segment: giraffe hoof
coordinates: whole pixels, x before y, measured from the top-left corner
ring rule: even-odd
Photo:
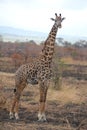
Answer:
[[[14,119],[14,117],[12,116],[10,116],[10,120]]]
[[[19,118],[18,113],[15,113],[15,118],[18,122]]]
[[[46,120],[47,122],[46,117],[44,113],[41,114],[40,112],[38,115],[38,121],[41,122],[46,122]]]
[[[10,115],[10,119],[14,119],[14,116],[12,112],[10,112],[9,117]]]
[[[45,119],[38,119],[38,122],[47,122],[47,120]]]

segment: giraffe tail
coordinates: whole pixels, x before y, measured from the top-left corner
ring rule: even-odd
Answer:
[[[14,94],[16,92],[16,88],[14,88]]]

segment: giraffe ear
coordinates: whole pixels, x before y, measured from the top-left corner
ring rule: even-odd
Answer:
[[[57,13],[55,13],[56,18],[57,17]]]
[[[66,18],[64,17],[60,20],[62,21]]]
[[[49,18],[53,21],[55,21],[55,19],[53,18]]]
[[[61,13],[59,15],[61,18]]]

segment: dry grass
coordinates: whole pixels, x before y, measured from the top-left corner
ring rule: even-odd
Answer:
[[[66,79],[63,79],[62,83],[62,87],[61,90],[57,91],[59,90],[55,90],[51,87],[50,89],[49,87],[47,99],[49,101],[58,101],[58,102],[63,104],[72,103],[80,103],[80,104],[86,101],[87,97],[86,98],[87,89],[86,84],[87,86],[86,81],[81,80],[80,83],[78,80],[70,78]],[[4,89],[5,95],[6,98],[10,98],[8,97],[12,96],[13,91],[11,91],[14,87],[15,83],[14,82],[14,74],[6,73],[1,73],[0,71],[0,85],[2,86],[2,90],[0,91],[3,91]],[[24,89],[21,99],[25,101],[25,100],[38,102],[39,98],[39,87],[38,85],[36,86],[29,85]],[[24,102],[21,104],[25,105],[23,104],[27,105]],[[27,96],[30,94],[32,96]],[[3,97],[5,96],[1,96],[1,93],[0,96]],[[2,95],[4,95],[4,93],[2,92],[3,94]]]
[[[62,61],[67,64],[71,64],[80,65],[87,65],[87,61],[74,60],[72,57],[66,57],[62,58]]]
[[[50,101],[55,100],[56,100],[61,103],[66,104],[71,102],[74,103],[79,103],[80,101],[80,97],[79,99],[78,93],[75,88],[72,88],[72,89],[68,86],[64,87],[65,88],[61,87],[63,88],[59,91],[56,91],[55,89],[55,91],[51,89],[52,90],[49,90],[48,96],[48,100],[52,100]]]
[[[14,78],[14,74],[8,73],[0,72],[0,80],[1,84],[5,87],[13,87],[15,85]]]
[[[65,104],[70,103],[74,103],[78,104],[85,103],[87,99],[86,93],[87,95],[87,89],[86,84],[87,86],[87,81],[82,80],[80,81],[73,78],[69,78],[67,79],[63,79],[62,84],[61,90],[57,91],[52,89],[49,89],[48,94],[48,100],[53,101],[58,101],[60,103]]]

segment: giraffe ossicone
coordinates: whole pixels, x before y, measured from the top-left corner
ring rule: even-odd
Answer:
[[[15,109],[15,118],[18,119],[19,119],[18,112],[19,106],[19,102],[21,94],[23,90],[26,86],[29,83],[33,84],[33,85],[38,83],[39,84],[40,98],[39,103],[39,107],[38,120],[41,121],[46,121],[45,110],[45,104],[46,100],[47,92],[49,85],[49,84],[51,77],[51,65],[54,51],[55,41],[58,29],[59,28],[61,28],[61,25],[62,21],[66,18],[62,18],[61,14],[57,15],[57,13],[55,13],[55,19],[53,18],[50,19],[54,21],[54,23],[50,32],[45,42],[44,41],[44,45],[42,51],[42,52],[39,58],[38,58],[31,63],[26,64],[21,66],[22,67],[19,67],[15,74],[15,85],[14,94],[15,92],[13,102],[11,106],[10,114],[8,115],[10,115],[10,119],[14,118],[14,116],[13,114]]]

